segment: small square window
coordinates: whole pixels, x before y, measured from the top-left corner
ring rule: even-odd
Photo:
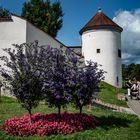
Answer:
[[[100,49],[95,50],[98,52],[96,53],[100,53]]]

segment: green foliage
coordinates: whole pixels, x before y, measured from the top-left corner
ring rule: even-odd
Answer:
[[[49,34],[53,37],[56,37],[58,32],[62,26],[63,20],[62,21],[63,14],[61,6],[59,1],[55,1],[54,3],[51,3],[50,0],[32,0],[28,2],[25,2],[23,5],[22,12],[21,16],[25,18],[32,23],[37,26],[44,31]]]
[[[10,12],[8,12],[10,11],[4,8],[0,7],[0,18],[10,18],[11,16]]]
[[[122,72],[123,80],[126,80],[126,78],[130,79],[137,78],[135,79],[140,80],[140,64],[132,64],[134,63],[127,65],[123,64],[122,67]]]

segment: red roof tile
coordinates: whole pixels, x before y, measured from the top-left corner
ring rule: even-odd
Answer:
[[[120,32],[124,31],[123,30],[121,27],[114,22],[108,17],[100,10],[99,10],[94,17],[92,17],[88,23],[81,29],[79,33],[81,34],[86,31],[94,29],[104,29],[109,28],[109,29],[111,28],[116,30]]]

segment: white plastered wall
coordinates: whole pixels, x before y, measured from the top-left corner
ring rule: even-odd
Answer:
[[[32,23],[27,22],[27,34],[26,39],[27,43],[34,42],[36,40],[38,40],[40,46],[41,45],[51,45],[49,46],[54,47],[61,48],[59,47],[63,45],[57,41],[49,35],[44,32],[31,24]]]
[[[5,54],[2,49],[5,48],[11,48],[13,47],[12,44],[20,44],[24,42],[26,42],[26,20],[24,20],[18,17],[14,16],[12,16],[13,21],[0,22],[0,57],[1,55],[5,55]]]

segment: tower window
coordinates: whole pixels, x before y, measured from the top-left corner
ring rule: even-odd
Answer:
[[[122,58],[121,57],[121,51],[122,50],[118,49],[118,57]]]
[[[100,53],[100,49],[97,49],[96,52],[99,53]]]
[[[119,77],[117,75],[116,80],[116,86],[119,86]]]

